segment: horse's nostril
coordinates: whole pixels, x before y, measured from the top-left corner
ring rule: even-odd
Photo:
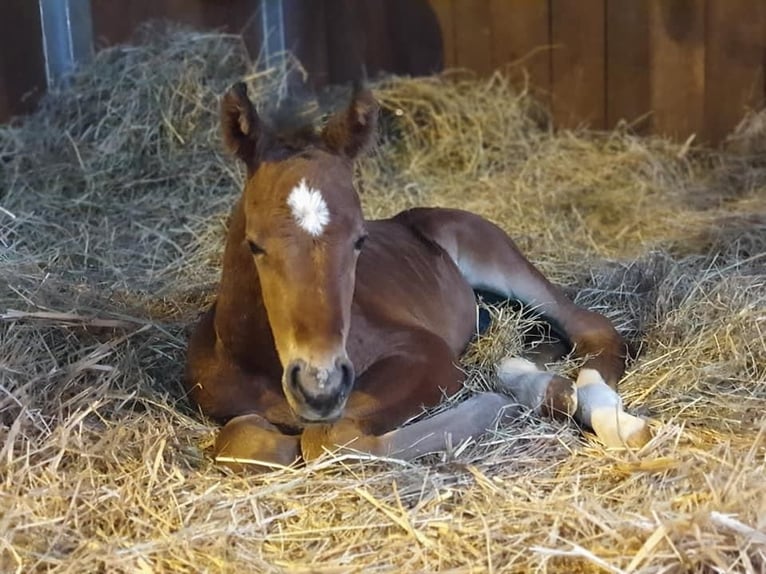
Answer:
[[[342,386],[346,388],[350,387],[353,383],[354,379],[354,372],[353,365],[348,361],[343,361],[341,364]]]
[[[301,389],[300,380],[300,373],[301,367],[299,362],[295,361],[288,369],[288,379],[290,386],[294,389]]]

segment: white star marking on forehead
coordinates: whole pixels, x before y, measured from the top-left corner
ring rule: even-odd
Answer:
[[[321,235],[330,218],[328,207],[320,191],[317,189],[309,187],[305,179],[301,179],[298,185],[293,188],[287,200],[287,203],[297,224],[312,236],[317,237]]]

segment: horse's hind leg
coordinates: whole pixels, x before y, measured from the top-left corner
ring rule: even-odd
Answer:
[[[510,420],[517,417],[519,413],[518,408],[509,397],[495,393],[485,392],[477,394],[453,407],[419,421],[396,429],[378,437],[380,453],[389,456],[394,456],[403,460],[410,460],[428,454],[443,452],[451,447],[455,447],[469,439],[479,437],[502,420]]]
[[[640,447],[650,440],[651,434],[645,421],[624,411],[620,399],[615,390],[604,384],[600,378],[595,380],[591,378],[596,371],[592,370],[582,371],[576,384],[554,373],[539,369],[534,363],[522,358],[506,358],[497,367],[498,384],[500,389],[513,394],[520,403],[543,415],[555,415],[563,414],[572,415],[578,422],[591,428],[607,447]]]
[[[569,300],[560,288],[550,282],[523,256],[510,237],[496,225],[472,213],[457,210],[439,209],[413,209],[399,216],[415,230],[438,244],[449,254],[473,288],[486,290],[523,303],[544,317],[574,345],[575,354],[586,359],[583,367],[597,370],[606,383],[614,387],[624,373],[626,344],[607,318],[596,313],[577,306]]]
[[[581,423],[591,426],[606,442],[612,442],[611,437],[623,437],[629,444],[645,443],[648,436],[645,421],[626,429],[620,428],[624,421],[616,412],[622,412],[614,388],[624,372],[626,345],[609,320],[599,314],[580,307],[571,302],[560,288],[550,282],[524,257],[509,236],[497,226],[474,214],[457,210],[421,208],[405,212],[397,218],[421,235],[440,245],[451,257],[473,288],[486,290],[520,302],[532,308],[546,319],[567,338],[577,356],[584,360],[576,385],[577,415]],[[520,372],[518,378],[506,377],[506,385],[516,384],[521,395],[539,398],[546,392],[540,378],[527,376]],[[558,385],[565,397],[568,392],[565,385]],[[594,415],[599,422],[593,425]],[[536,386],[529,388],[534,380]]]

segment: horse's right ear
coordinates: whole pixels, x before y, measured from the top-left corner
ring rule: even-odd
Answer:
[[[221,101],[221,123],[223,139],[227,151],[234,154],[251,168],[258,160],[258,143],[261,136],[261,127],[258,115],[248,96],[246,84],[239,82],[231,87],[224,95]]]

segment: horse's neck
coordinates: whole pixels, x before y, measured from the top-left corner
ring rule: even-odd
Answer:
[[[224,255],[223,266],[216,305],[215,327],[218,338],[233,355],[238,356],[248,362],[271,363],[276,359],[271,331],[262,298],[259,278],[252,256],[245,241],[245,221],[244,212],[240,200],[232,212]]]

